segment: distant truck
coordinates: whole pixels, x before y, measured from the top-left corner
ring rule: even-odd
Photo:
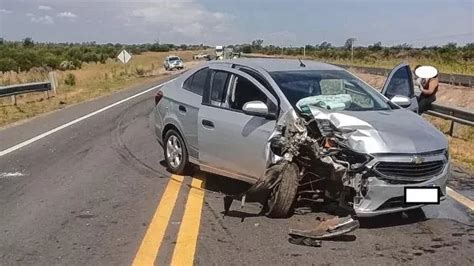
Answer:
[[[221,60],[225,59],[224,56],[224,46],[216,46],[215,50],[216,60]]]
[[[240,53],[235,53],[233,49],[233,48],[221,46],[216,46],[215,52],[216,54],[216,60],[232,59],[240,57]]]

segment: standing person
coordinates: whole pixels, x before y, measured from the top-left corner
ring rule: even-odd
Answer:
[[[420,94],[418,98],[419,112],[420,115],[426,111],[430,109],[431,105],[436,99],[436,94],[438,90],[439,84],[438,75],[438,71],[435,67],[429,66],[416,66],[414,71],[417,78],[416,82],[419,86]]]

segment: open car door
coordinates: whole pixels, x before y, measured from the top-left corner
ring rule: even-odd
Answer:
[[[416,96],[415,96],[413,79],[411,70],[408,64],[401,64],[396,67],[390,72],[386,81],[383,87],[382,92],[387,98],[392,99],[397,96],[403,96],[408,98],[410,102],[408,106],[401,106],[407,109],[418,113],[418,102]]]

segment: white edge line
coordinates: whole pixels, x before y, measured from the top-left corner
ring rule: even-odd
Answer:
[[[474,211],[474,201],[473,201],[467,197],[449,187],[447,187],[446,190],[448,195],[456,201],[462,205],[463,205],[468,208],[472,211]]]
[[[48,131],[29,139],[11,147],[4,150],[0,151],[0,157],[1,157],[24,147],[44,138],[54,133],[64,129],[70,126],[89,118],[105,111],[118,105],[128,101],[151,91],[161,87],[175,80],[176,78],[170,80],[153,87],[145,90],[134,95],[128,97],[112,104],[107,106],[88,114]]]

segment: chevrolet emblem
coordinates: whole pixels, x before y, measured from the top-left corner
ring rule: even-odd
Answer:
[[[424,162],[424,158],[420,156],[415,156],[412,158],[412,162],[416,164],[420,164]]]

